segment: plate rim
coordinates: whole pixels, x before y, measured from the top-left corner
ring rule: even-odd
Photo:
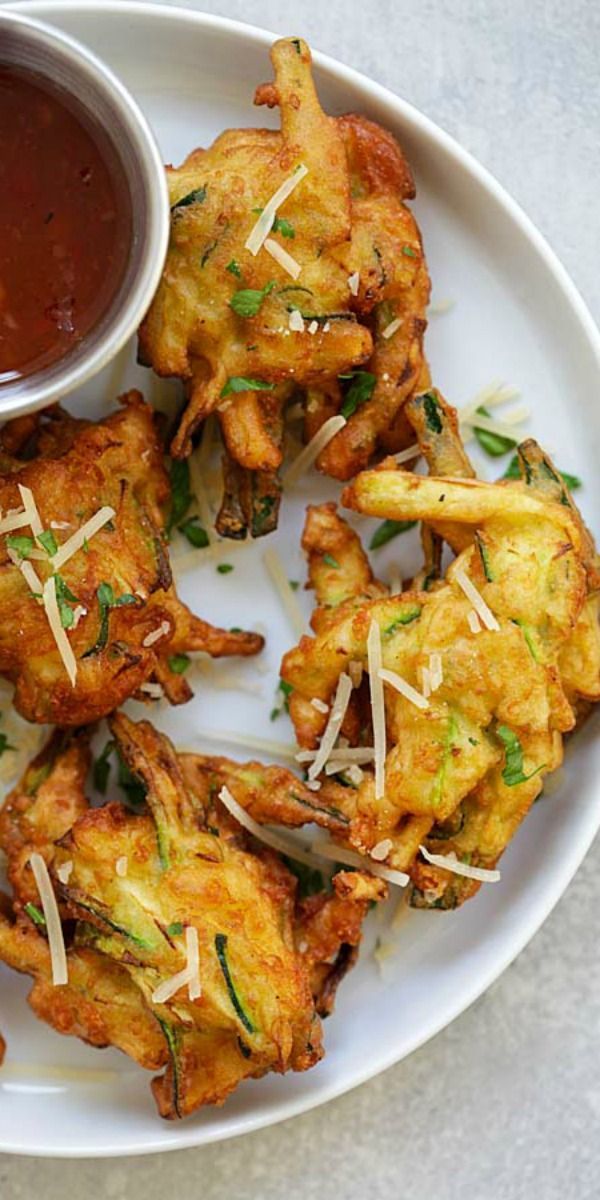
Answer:
[[[595,799],[581,820],[577,838],[554,866],[554,887],[531,905],[527,920],[522,920],[516,937],[470,987],[467,982],[457,998],[446,1001],[440,1016],[413,1037],[400,1054],[392,1050],[374,1057],[351,1077],[320,1086],[313,1094],[277,1100],[277,1111],[251,1109],[232,1116],[229,1127],[216,1130],[199,1124],[182,1123],[167,1142],[163,1125],[157,1125],[157,1137],[122,1145],[53,1147],[43,1146],[32,1149],[31,1144],[0,1141],[0,1152],[38,1158],[77,1159],[137,1156],[208,1145],[250,1133],[282,1122],[329,1102],[394,1066],[434,1037],[470,1007],[503,974],[545,922],[575,874],[600,827],[600,785]],[[600,376],[600,332],[584,299],[552,247],[522,207],[486,167],[445,130],[408,101],[351,66],[311,47],[314,64],[337,82],[368,90],[374,98],[391,107],[420,135],[441,148],[490,194],[517,226],[555,280],[587,340]],[[279,35],[259,26],[194,9],[155,3],[151,0],[19,0],[4,6],[8,9],[28,13],[51,23],[53,15],[88,13],[106,19],[128,13],[141,20],[168,21],[212,29],[235,38],[244,38],[267,48]]]

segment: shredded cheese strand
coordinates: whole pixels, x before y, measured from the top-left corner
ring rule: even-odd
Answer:
[[[501,878],[500,870],[480,868],[461,862],[453,851],[447,855],[431,853],[425,846],[420,845],[419,849],[425,860],[431,864],[447,870],[454,874],[483,882],[498,882]]]
[[[0,534],[9,533],[17,529],[25,527],[29,524],[29,516],[24,508],[21,511],[8,514],[0,520]]]
[[[290,177],[285,180],[267,202],[252,229],[245,243],[245,248],[255,257],[271,231],[278,209],[308,173],[308,169],[304,164],[300,164]]]
[[[373,618],[370,625],[367,641],[368,669],[370,684],[370,695],[374,741],[375,763],[375,799],[384,797],[385,787],[386,730],[385,719],[385,707],[384,692],[381,680],[382,670],[382,660],[381,637],[379,626]]]
[[[223,743],[266,754],[277,759],[284,759],[293,763],[297,752],[297,747],[269,739],[240,734],[236,732],[212,729],[205,729],[196,727],[195,733],[201,739]],[[179,753],[198,754],[198,747],[179,747]]]
[[[280,557],[274,549],[270,548],[263,553],[263,562],[279,595],[281,602],[295,634],[298,638],[302,637],[306,629],[306,621],[298,603],[294,592],[290,585]]]
[[[322,736],[317,754],[308,771],[309,780],[315,780],[321,772],[330,756],[336,741],[347,710],[353,688],[351,679],[346,673],[342,673],[339,678],[335,696],[331,710],[328,722]]]
[[[52,634],[73,688],[77,677],[77,662],[65,631],[62,627],[56,593],[56,581],[55,576],[51,576],[44,585],[42,594],[44,605]]]
[[[387,340],[395,334],[402,324],[402,317],[398,317],[388,324],[382,332],[381,336]]]
[[[409,882],[409,875],[400,871],[385,867],[370,858],[366,858],[352,851],[347,850],[330,841],[322,840],[313,841],[311,848],[316,855],[335,862],[339,862],[362,869],[369,873],[401,887],[405,887]]]
[[[472,604],[483,625],[490,631],[499,631],[500,627],[498,622],[495,616],[475,586],[461,567],[455,569],[453,577],[455,581]]]
[[[317,432],[296,458],[288,469],[284,477],[284,486],[291,487],[301,475],[311,467],[321,452],[336,435],[346,424],[346,418],[339,414],[328,419]]]
[[[33,872],[45,919],[51,961],[52,979],[54,986],[66,985],[68,981],[68,971],[66,953],[61,921],[57,901],[45,861],[39,853],[34,852],[28,857]]]
[[[425,695],[421,693],[411,685],[401,676],[396,672],[383,668],[379,672],[379,677],[382,681],[387,683],[400,693],[410,702],[418,708],[424,710],[429,708],[429,702]]]
[[[77,551],[83,547],[85,541],[90,539],[109,521],[115,517],[116,511],[110,506],[103,506],[100,510],[63,543],[52,560],[54,570],[58,571]]]
[[[18,483],[18,487],[23,504],[27,513],[28,523],[35,538],[43,531],[43,527],[31,489]]]
[[[18,563],[18,568],[22,574],[31,591],[41,596],[43,593],[43,585],[31,563],[26,560],[23,560]]]
[[[278,243],[273,239],[269,237],[264,241],[264,248],[275,261],[296,281],[301,272],[301,265]]]
[[[267,829],[252,818],[248,812],[240,805],[227,787],[223,786],[219,794],[219,798],[232,816],[249,832],[259,840],[278,852],[312,867],[316,866],[314,857],[307,850],[300,847],[294,840],[284,838],[272,831]]]
[[[174,975],[162,981],[153,992],[151,996],[152,1003],[157,1004],[163,1004],[174,996],[180,988],[189,983],[189,970],[187,966]]]
[[[373,761],[375,752],[373,747],[344,747],[338,746],[332,750],[328,761],[338,760],[345,763],[357,762],[358,763],[367,763]],[[298,763],[306,763],[313,762],[317,756],[318,751],[302,750],[295,755],[295,758]]]

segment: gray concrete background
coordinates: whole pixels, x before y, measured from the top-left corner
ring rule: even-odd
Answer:
[[[367,1191],[377,1200],[424,1196],[436,1200],[531,1200],[587,1200],[600,1195],[600,966],[595,905],[600,902],[600,845],[596,845],[546,925],[502,979],[460,1019],[402,1064],[332,1104],[288,1123],[225,1144],[146,1159],[76,1163],[4,1158],[0,1164],[1,1200],[85,1198],[119,1200],[284,1200],[357,1200]],[[315,46],[358,68],[406,97],[450,132],[487,165],[521,203],[554,246],[598,318],[600,314],[600,276],[597,251],[600,174],[600,8],[594,0],[414,0],[372,0],[361,7],[350,0],[287,4],[271,0],[225,0],[196,6],[283,32],[300,32]]]

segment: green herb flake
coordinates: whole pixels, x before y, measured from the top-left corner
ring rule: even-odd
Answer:
[[[34,904],[29,902],[24,905],[24,910],[36,926],[43,928],[46,928],[46,921],[43,912]]]
[[[224,977],[230,999],[234,1009],[243,1025],[249,1033],[255,1032],[255,1028],[243,1007],[240,1000],[232,978],[229,966],[227,952],[228,939],[226,934],[219,933],[215,935],[215,948],[219,964]]]
[[[519,739],[515,732],[505,725],[498,725],[496,732],[503,744],[505,752],[505,763],[502,773],[502,779],[507,787],[512,787],[526,782],[543,769],[543,764],[527,775],[523,771],[523,750]]]
[[[369,548],[373,550],[377,549],[385,545],[394,538],[414,527],[418,522],[410,520],[399,521],[391,520],[386,520],[376,529],[371,539]]]
[[[184,535],[190,544],[196,548],[206,548],[209,544],[209,538],[204,528],[198,524],[198,517],[194,516],[178,526],[179,531]]]
[[[54,533],[50,530],[46,530],[37,535],[37,540],[49,556],[52,557],[57,553],[58,547]]]
[[[284,711],[289,713],[289,697],[293,691],[293,686],[283,679],[280,679],[276,691],[275,704],[270,713],[270,720],[274,722]]]
[[[231,274],[238,278],[242,278],[242,271],[239,265],[235,259],[233,259],[226,265],[226,270]]]
[[[7,751],[12,751],[16,750],[16,747],[9,743],[6,733],[0,732],[0,758]]]
[[[192,496],[190,484],[189,466],[187,460],[172,459],[169,472],[171,492],[171,505],[169,514],[166,524],[166,535],[169,539],[174,527],[182,521],[188,510],[192,500]]]
[[[340,412],[347,420],[362,405],[371,398],[376,384],[376,376],[368,371],[357,370],[347,374],[339,376],[340,380],[345,381],[349,380],[350,384],[346,392]]]
[[[326,552],[323,556],[323,562],[332,568],[336,569],[340,569],[340,564],[330,553]]]
[[[484,451],[493,457],[499,457],[505,454],[517,444],[515,439],[492,433],[474,426],[474,432],[479,443]],[[484,405],[477,408],[477,412],[487,417],[491,415]]]
[[[229,573],[234,570],[234,565],[227,563],[219,563],[216,568],[218,573],[224,575]]]
[[[418,258],[417,251],[411,246],[407,244],[403,246],[401,251],[403,255],[412,258]]]
[[[138,602],[136,597],[129,593],[124,593],[119,597],[115,597],[112,585],[107,582],[102,582],[99,586],[96,594],[99,608],[100,618],[99,632],[96,642],[81,657],[86,658],[98,653],[106,647],[109,628],[109,611],[113,608],[130,605],[134,605]]]
[[[260,309],[265,298],[275,288],[275,281],[271,281],[261,289],[241,289],[235,292],[230,301],[230,306],[237,315],[244,318],[248,318],[256,316]]]
[[[74,595],[61,575],[57,573],[53,576],[55,583],[55,591],[61,624],[63,628],[67,629],[71,628],[74,622],[74,613],[69,602],[77,603],[77,597]]]
[[[233,376],[228,379],[221,391],[221,398],[224,398],[231,394],[236,394],[249,391],[270,391],[274,390],[275,384],[260,380],[255,380],[247,377],[239,376]]]
[[[182,923],[177,921],[172,923],[166,927],[166,932],[169,937],[174,936],[178,936],[182,934],[184,928]]]
[[[291,223],[284,218],[276,216],[271,231],[280,233],[283,238],[290,239],[295,238],[295,230]]]
[[[206,197],[207,191],[206,184],[204,186],[194,189],[185,195],[171,206],[172,213],[179,209],[203,203]]]
[[[107,787],[110,771],[110,758],[115,748],[115,742],[111,739],[105,745],[99,756],[95,760],[93,765],[92,774],[93,784],[97,791],[104,795],[106,794]]]
[[[433,432],[441,435],[443,428],[439,404],[437,398],[432,392],[428,392],[422,396],[426,422],[427,427]]]
[[[289,578],[288,583],[292,591],[297,591],[300,585],[299,586],[299,581],[290,579]]]
[[[35,547],[33,538],[25,535],[8,535],[6,539],[7,547],[17,554],[20,560],[28,558],[31,552]]]
[[[190,657],[184,653],[180,653],[170,656],[168,659],[168,665],[171,672],[177,675],[181,675],[185,673],[190,665],[191,661]]]
[[[117,782],[124,794],[124,805],[135,813],[139,813],[145,808],[147,791],[146,785],[140,777],[132,772],[123,758],[117,747]]]

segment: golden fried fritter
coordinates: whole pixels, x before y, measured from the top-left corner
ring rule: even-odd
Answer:
[[[272,820],[274,812],[294,825],[315,819],[312,794],[286,770],[183,754],[179,760],[169,742],[144,721],[136,725],[120,714],[110,722],[120,753],[145,793],[145,803],[134,812],[113,800],[101,808],[90,808],[82,793],[82,772],[88,760],[85,733],[53,741],[10,796],[0,818],[0,846],[7,855],[14,896],[0,907],[0,959],[35,978],[30,1000],[35,1012],[60,1032],[78,1036],[96,1046],[115,1045],[150,1070],[166,1069],[151,1084],[160,1114],[168,1118],[183,1117],[205,1103],[221,1103],[241,1080],[274,1071],[306,1070],[322,1057],[320,1016],[330,1013],[337,985],[354,960],[363,918],[371,902],[385,897],[385,885],[360,872],[337,872],[331,891],[299,898],[295,876],[279,856],[247,836],[218,798],[223,785],[229,787],[243,805]],[[34,850],[44,855],[59,902],[67,948],[68,984],[53,987],[48,944],[39,912],[29,857]],[[332,831],[345,825],[342,812],[318,817]],[[198,971],[194,966],[192,945],[198,946]]]
[[[255,104],[280,107],[281,131],[246,129],[225,131],[208,150],[195,150],[180,167],[167,169],[172,206],[171,242],[162,281],[139,335],[140,359],[161,375],[183,378],[189,402],[171,448],[175,457],[190,454],[192,433],[211,411],[217,408],[228,458],[225,470],[226,496],[219,520],[219,532],[234,537],[267,533],[276,523],[277,472],[282,458],[282,407],[292,396],[305,398],[305,435],[308,440],[328,418],[341,410],[349,421],[318,459],[318,468],[343,480],[368,463],[379,446],[395,450],[406,444],[408,427],[401,410],[407,396],[430,381],[422,347],[429,284],[418,227],[404,201],[414,195],[414,184],[406,161],[393,135],[360,115],[329,118],[321,108],[312,79],[310,51],[301,38],[276,41],[271,52],[276,80],[256,88]],[[258,215],[273,195],[300,168],[307,168],[275,217],[270,236],[298,265],[293,278],[264,245],[255,256],[245,246]],[[361,366],[366,366],[369,395],[358,403],[343,397],[346,383]],[[267,496],[267,520],[251,501],[254,492]]]
[[[304,542],[318,605],[313,622],[317,637],[306,637],[283,658],[282,677],[293,689],[288,704],[300,744],[314,752],[329,718],[310,702],[315,698],[330,707],[341,675],[352,667],[357,681],[340,731],[353,746],[373,746],[367,663],[367,639],[373,621],[380,629],[383,666],[420,694],[420,705],[385,682],[387,741],[384,795],[376,797],[373,770],[367,765],[344,807],[350,825],[331,836],[364,855],[383,844],[389,866],[410,872],[413,880],[412,903],[452,908],[477,890],[477,881],[456,877],[418,857],[421,843],[432,853],[452,854],[473,866],[492,868],[542,787],[544,776],[562,762],[562,734],[575,727],[577,699],[600,699],[600,640],[597,621],[596,558],[591,539],[556,470],[532,441],[518,448],[523,482],[477,483],[461,446],[454,417],[437,392],[411,400],[407,409],[432,470],[441,462],[457,473],[452,477],[419,477],[389,465],[360,474],[343,494],[344,504],[363,513],[397,521],[421,520],[432,537],[444,537],[458,554],[442,583],[390,597],[374,578],[356,537],[330,504],[308,511]],[[487,628],[462,585],[465,576],[481,599],[491,627]],[[325,777],[313,803],[330,803],[331,784]]]
[[[188,699],[191,693],[187,683],[169,669],[169,656],[187,650],[202,650],[212,654],[255,654],[263,645],[259,635],[218,630],[191,614],[177,597],[172,584],[163,526],[171,492],[152,413],[139,394],[131,391],[123,399],[123,408],[97,424],[75,420],[58,411],[27,425],[27,442],[35,441],[35,456],[0,478],[0,505],[3,515],[22,508],[28,488],[41,521],[41,539],[28,524],[0,536],[0,672],[15,685],[14,705],[28,720],[66,725],[81,724],[98,719],[135,694],[150,680],[158,680],[173,703]],[[57,646],[41,592],[53,579],[61,625],[75,658],[73,684]],[[58,568],[53,561],[64,543],[104,507],[112,508],[115,515]],[[17,429],[11,441],[22,454],[26,446]],[[11,442],[10,426],[4,430],[5,445]]]

